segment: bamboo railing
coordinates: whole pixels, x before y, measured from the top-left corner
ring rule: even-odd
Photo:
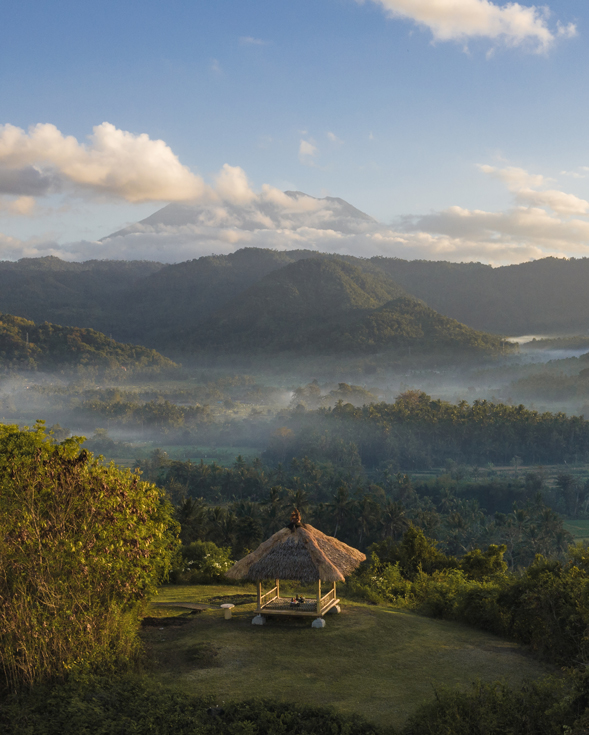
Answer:
[[[275,587],[262,595],[261,589],[262,591],[261,583],[258,583],[258,609],[260,609],[265,605],[271,602],[275,599],[279,597],[279,580],[275,580]]]
[[[317,612],[320,615],[322,611],[331,601],[335,601],[336,597],[336,586],[334,582],[331,590],[322,597],[318,600]]]

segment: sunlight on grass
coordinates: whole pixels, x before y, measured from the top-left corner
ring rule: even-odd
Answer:
[[[156,659],[154,674],[164,683],[190,693],[216,696],[219,702],[250,697],[266,697],[321,706],[329,705],[344,713],[356,712],[377,723],[398,726],[420,705],[433,697],[435,690],[448,686],[466,687],[477,678],[487,681],[503,678],[513,684],[541,676],[549,671],[515,644],[456,623],[429,619],[405,611],[344,601],[341,615],[327,615],[324,630],[311,629],[311,619],[282,618],[269,620],[266,626],[250,625],[256,600],[254,585],[238,586],[163,587],[156,602],[182,601],[222,603],[222,597],[234,602],[233,618],[226,622],[220,610],[206,611],[190,617],[189,622],[177,628],[146,628],[143,635],[148,648]],[[158,614],[171,615],[170,608],[159,608]]]

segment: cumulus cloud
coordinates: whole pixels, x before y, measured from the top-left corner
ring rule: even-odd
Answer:
[[[249,203],[255,199],[256,195],[251,188],[244,170],[239,167],[233,167],[228,164],[225,164],[216,178],[216,192],[224,200],[237,204],[245,204]]]
[[[481,171],[502,181],[514,196],[514,205],[505,211],[491,212],[480,210],[471,210],[456,206],[431,214],[399,218],[398,228],[408,233],[430,234],[439,244],[455,252],[478,254],[481,259],[494,263],[499,256],[502,262],[520,262],[531,257],[589,255],[589,202],[572,194],[558,190],[542,188],[550,179],[540,175],[531,174],[521,168],[509,167],[499,169],[489,166],[479,166]],[[437,251],[432,247],[432,254]]]
[[[88,144],[81,144],[72,136],[64,136],[53,124],[38,124],[25,131],[9,124],[0,126],[0,192],[16,194],[39,195],[64,186],[95,195],[119,197],[131,202],[188,200],[202,197],[206,192],[204,181],[180,163],[177,157],[163,140],[151,140],[147,134],[135,135],[106,122],[94,128]]]
[[[535,174],[531,174],[521,168],[509,166],[501,169],[487,165],[480,165],[479,168],[482,172],[505,183],[510,191],[518,191],[526,187],[539,187],[544,185],[546,179],[541,175]]]
[[[549,26],[549,12],[546,7],[526,6],[510,2],[504,5],[499,5],[489,0],[371,0],[383,8],[389,16],[409,19],[430,30],[435,40],[465,42],[472,38],[485,38],[497,43],[501,42],[511,46],[528,44],[538,52],[546,51],[558,37],[567,38],[576,35],[576,27],[572,23],[564,25],[558,22],[554,28]]]
[[[311,166],[315,165],[314,162],[314,158],[318,151],[317,146],[313,142],[303,139],[301,139],[299,147],[299,151],[298,156],[301,163],[305,165]]]
[[[38,215],[36,200],[46,195],[110,197],[136,202],[165,200],[171,203],[145,219],[97,242],[81,242],[59,245],[49,238],[26,240],[0,235],[0,260],[54,254],[74,261],[92,258],[147,259],[175,262],[212,253],[228,253],[246,245],[284,249],[298,248],[363,256],[382,255],[409,258],[441,258],[449,260],[480,260],[497,264],[553,255],[589,255],[589,202],[573,193],[556,188],[554,179],[513,166],[479,166],[479,171],[504,185],[514,200],[509,208],[498,212],[452,206],[437,212],[400,217],[392,226],[383,225],[342,200],[332,197],[316,198],[295,190],[285,192],[266,184],[256,191],[242,168],[225,164],[210,185],[187,169],[164,142],[122,131],[107,123],[97,126],[85,145],[51,125],[37,125],[25,131],[10,125],[0,126],[0,214],[9,217]],[[308,136],[300,138],[299,157],[305,165],[313,165],[319,148]]]

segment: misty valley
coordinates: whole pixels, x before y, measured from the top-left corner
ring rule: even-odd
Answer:
[[[249,586],[228,586],[224,573],[283,527],[294,507],[306,522],[369,557],[340,587],[340,595],[361,610],[386,605],[435,620],[454,621],[527,647],[536,656],[532,679],[585,655],[588,611],[579,604],[589,571],[589,420],[589,337],[584,316],[589,304],[579,273],[589,269],[589,261],[544,260],[506,268],[377,258],[368,260],[302,251],[282,252],[250,248],[173,265],[139,262],[66,263],[53,257],[0,263],[0,457],[22,488],[14,501],[56,476],[66,489],[75,473],[88,471],[99,487],[119,488],[116,502],[123,510],[140,487],[156,489],[163,507],[132,518],[167,515],[158,532],[168,551],[160,571],[172,585],[159,591],[165,601],[183,593],[189,603],[243,605],[242,617],[255,598]],[[534,707],[535,697],[552,701],[563,686],[571,697],[581,697],[584,684],[574,678],[520,695],[490,682],[502,676],[515,686],[522,667],[490,662],[485,697],[517,697],[507,708]],[[188,653],[171,654],[148,627],[187,622],[181,609],[144,618],[144,642],[181,689]],[[40,665],[31,646],[31,661],[18,674],[13,659],[2,662],[9,675],[35,681]],[[215,650],[207,638],[199,643],[197,667],[214,670]],[[251,697],[254,673],[248,669],[227,696]],[[439,700],[440,718],[471,702],[472,692],[462,700]],[[566,295],[559,301],[539,298],[529,309],[530,294],[557,287]],[[409,716],[432,718],[414,702],[392,724],[403,728]],[[34,527],[7,533],[24,549],[35,537]],[[149,554],[140,532],[129,548]],[[144,595],[139,586],[116,594]],[[102,516],[119,523],[114,507]],[[384,709],[377,726],[391,725]],[[72,556],[72,581],[81,572]],[[103,630],[118,626],[106,616]],[[442,631],[423,633],[442,641]],[[90,546],[82,570],[90,568]]]

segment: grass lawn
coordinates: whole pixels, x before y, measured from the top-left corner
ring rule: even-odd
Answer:
[[[577,541],[582,541],[589,540],[589,520],[572,520],[568,521],[564,521],[563,524],[565,530],[572,534],[576,542]]]
[[[465,687],[478,678],[489,681],[503,678],[514,685],[547,674],[551,669],[538,663],[516,644],[456,623],[431,619],[398,609],[345,602],[340,615],[327,615],[325,629],[311,629],[312,618],[269,618],[266,626],[253,626],[251,622],[255,599],[254,587],[169,586],[162,588],[157,601],[203,601],[221,604],[224,600],[236,603],[231,620],[226,621],[219,609],[186,616],[186,610],[153,607],[150,615],[186,617],[187,622],[177,626],[152,625],[143,629],[143,639],[154,660],[154,674],[163,683],[194,694],[215,696],[219,704],[234,699],[265,697],[320,706],[330,705],[342,713],[357,713],[378,724],[400,726],[415,709],[435,696],[435,691],[444,687]]]

